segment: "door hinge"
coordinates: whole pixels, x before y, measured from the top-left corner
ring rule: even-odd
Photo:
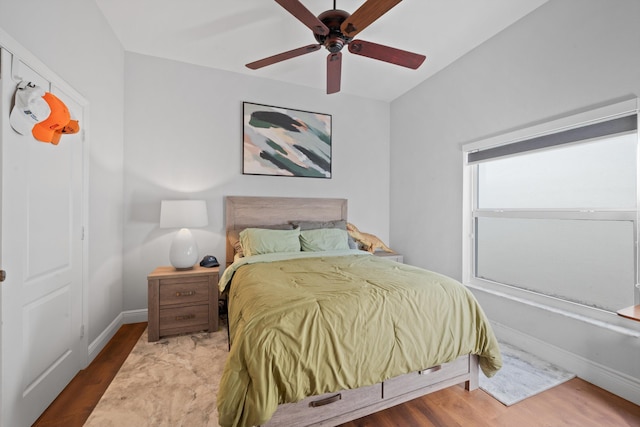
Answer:
[[[84,241],[85,239],[85,228],[83,225],[81,228],[81,240]]]
[[[85,326],[83,325],[81,325],[80,332],[80,338],[83,338],[85,333]]]

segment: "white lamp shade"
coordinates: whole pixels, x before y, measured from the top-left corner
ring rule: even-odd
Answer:
[[[204,200],[162,200],[161,205],[160,224],[160,228],[190,228],[203,227],[208,225],[208,217],[206,203]]]
[[[186,228],[181,228],[175,235],[170,248],[170,261],[173,267],[177,269],[191,269],[197,262],[199,257],[197,243],[190,230]]]
[[[161,203],[160,228],[181,228],[174,237],[170,250],[170,262],[177,269],[191,269],[197,262],[199,257],[197,244],[191,232],[188,228],[203,227],[208,225],[208,217],[206,203],[204,200],[163,200]]]

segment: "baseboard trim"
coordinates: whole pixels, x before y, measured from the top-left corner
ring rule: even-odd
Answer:
[[[570,352],[497,322],[491,322],[496,336],[500,339],[576,374],[580,378],[640,406],[640,380]]]
[[[126,324],[145,322],[149,321],[148,320],[148,309],[140,309],[138,310],[131,310],[123,312],[123,323]]]
[[[122,312],[114,318],[114,319],[102,332],[98,337],[89,344],[88,349],[88,360],[87,365],[92,362],[95,358],[111,339],[123,324],[127,324],[145,322],[147,321],[148,317],[147,309],[142,309],[138,310],[130,310]]]
[[[88,349],[88,363],[91,363],[99,353],[106,345],[109,341],[112,338],[123,323],[123,313],[118,314],[112,322],[99,334],[97,338],[90,343]]]

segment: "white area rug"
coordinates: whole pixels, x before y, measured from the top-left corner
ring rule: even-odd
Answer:
[[[487,378],[480,372],[479,384],[482,389],[507,406],[511,405],[556,386],[575,377],[575,375],[518,348],[500,341],[500,346],[503,359],[503,366],[493,378]]]
[[[219,381],[228,353],[228,346],[226,326],[222,324],[220,330],[214,333],[204,332],[164,338],[156,342],[148,342],[147,331],[144,332],[83,427],[218,427],[218,417],[216,402]]]

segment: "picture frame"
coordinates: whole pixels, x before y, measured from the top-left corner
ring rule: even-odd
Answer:
[[[332,149],[332,115],[289,108],[266,105],[243,101],[243,175],[259,175],[322,178],[331,179]]]

